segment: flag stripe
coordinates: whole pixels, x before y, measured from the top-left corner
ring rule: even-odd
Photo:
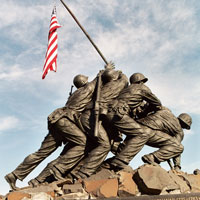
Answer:
[[[57,37],[53,38],[53,39],[49,45],[48,46],[46,57],[48,57],[48,56],[51,52],[53,48],[54,50],[54,48],[57,44]]]
[[[42,77],[44,79],[46,75],[48,73],[48,71],[51,68],[54,63],[57,65],[57,62],[56,62],[57,56],[56,57],[54,57],[54,59],[49,63],[49,65],[51,67],[45,69]],[[54,71],[54,70],[51,70],[51,71]],[[55,71],[56,71],[56,70]]]
[[[52,66],[54,62],[56,64],[57,55],[49,64],[50,66],[49,68],[47,68],[44,70],[43,77],[45,77],[48,72],[49,69],[52,68]],[[51,71],[54,71],[54,70],[51,70]],[[56,71],[56,70],[55,71]]]
[[[50,63],[49,60],[51,61],[53,59],[54,53],[55,51],[57,54],[57,44],[48,54],[46,57],[44,67],[44,69],[50,67],[49,64]]]
[[[46,67],[47,69],[49,67],[51,62],[54,58],[55,57],[57,57],[57,49],[55,48],[57,48],[56,46],[46,60],[45,66],[44,67],[44,71]]]
[[[52,17],[50,27],[50,32],[54,31],[56,29],[61,27],[58,23],[55,13]]]
[[[57,49],[57,45],[55,45],[53,49],[52,47],[52,50],[47,53],[46,57],[46,61],[44,66],[46,66],[46,63],[48,63],[48,61],[54,52],[56,49],[57,51],[56,47]]]
[[[48,44],[50,44],[52,40],[56,37],[57,37],[57,33],[58,32],[54,31],[50,33],[49,36]]]
[[[48,43],[48,45],[45,57],[45,63],[44,63],[42,79],[44,79],[47,74],[49,70],[52,71],[57,71],[57,51],[58,47],[57,42],[57,28],[59,28],[61,27],[58,23],[56,16],[56,12],[55,9],[57,8],[54,8],[52,13],[49,30]]]

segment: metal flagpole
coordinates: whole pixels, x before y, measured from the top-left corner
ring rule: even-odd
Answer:
[[[99,54],[104,61],[106,65],[107,64],[109,63],[107,61],[101,52],[93,41],[89,35],[85,30],[81,24],[79,22],[72,12],[69,8],[63,1],[64,0],[60,0],[64,6],[68,11],[76,22],[81,29],[92,44]]]

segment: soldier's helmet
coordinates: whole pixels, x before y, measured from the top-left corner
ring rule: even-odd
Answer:
[[[147,79],[142,73],[135,73],[133,74],[132,74],[129,80],[131,84],[136,83],[143,82],[144,83],[148,81],[148,77]]]
[[[107,69],[103,72],[102,77],[103,82],[108,82],[113,80],[117,80],[119,75],[119,71],[115,71],[114,69]]]
[[[85,85],[88,81],[88,77],[84,75],[78,74],[80,75],[75,76],[73,80],[73,84],[77,87],[75,88],[79,88]]]
[[[186,113],[181,113],[178,117],[179,121],[180,120],[183,124],[184,122],[185,128],[189,130],[191,127],[192,122],[192,118],[190,117],[191,116]]]

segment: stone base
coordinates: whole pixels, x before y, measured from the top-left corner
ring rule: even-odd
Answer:
[[[129,197],[117,198],[119,200],[200,200],[200,193],[193,193],[189,194],[184,194],[168,195],[155,195],[149,196],[151,195],[145,196],[146,195],[135,197]],[[116,198],[110,198],[108,199],[111,200],[116,200]]]
[[[183,172],[167,171],[159,166],[148,165],[146,164],[136,169],[130,171],[122,170],[116,173],[112,170],[104,169],[86,179],[78,181],[71,185],[67,180],[57,181],[50,184],[41,184],[34,188],[28,187],[22,188],[18,191],[10,192],[4,197],[0,199],[5,200],[56,200],[79,199],[107,199],[112,200],[116,199],[131,200],[194,200],[200,200],[200,174],[188,174]]]

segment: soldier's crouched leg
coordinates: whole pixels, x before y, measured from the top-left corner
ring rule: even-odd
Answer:
[[[61,145],[61,141],[55,136],[54,132],[50,131],[49,133],[44,139],[42,143],[40,148],[34,153],[31,154],[27,156],[24,160],[12,173],[14,176],[16,180],[15,181],[15,183],[17,179],[21,180],[21,181],[31,172],[47,157],[54,151],[58,148],[59,145]],[[15,185],[14,180],[13,182],[14,179],[12,179],[12,185]],[[5,178],[7,178],[6,176]],[[9,176],[8,177],[9,179]]]
[[[67,143],[61,155],[58,157],[57,162],[54,166],[61,174],[60,178],[67,172],[73,168],[83,157],[85,153],[85,149],[87,140],[86,136],[74,123],[66,118],[62,118],[55,124],[57,129],[62,136],[64,137],[67,142]],[[56,174],[57,178],[59,177]]]
[[[41,184],[40,183],[36,178],[35,178],[33,179],[32,179],[27,183],[32,187],[36,187]]]
[[[142,157],[142,161],[145,163],[155,165],[160,164],[160,163],[154,155],[154,154],[151,153],[143,156]]]
[[[153,152],[154,157],[160,162],[162,162],[167,161],[167,160],[179,155],[183,152],[184,148],[182,144],[177,144],[175,147],[174,145],[172,146],[164,147],[160,149],[157,151]]]
[[[53,181],[50,177],[52,174],[50,170],[53,168],[54,164],[56,164],[57,160],[57,159],[54,160],[47,164],[47,165],[38,176],[34,179],[33,179],[30,181],[30,185],[32,184],[34,187],[35,184],[33,184],[31,183],[34,182],[34,183],[38,182],[38,184],[36,184],[37,185],[45,182],[49,182]],[[35,181],[31,181],[33,180]]]
[[[76,173],[76,176],[80,176],[81,178],[85,178],[90,176],[96,172],[99,167],[103,162],[106,158],[108,154],[111,149],[111,145],[110,140],[107,133],[102,125],[100,125],[99,128],[98,136],[97,140],[96,147],[89,152],[88,156],[85,160],[85,161],[82,167],[80,168],[79,172]]]
[[[85,149],[85,146],[81,145],[78,145],[73,143],[69,143],[66,145],[66,149],[65,154],[59,156],[57,160],[57,163],[53,166],[52,170],[53,176],[54,174],[55,179],[59,180],[63,178],[63,175],[67,173],[72,170],[75,165],[83,158]]]
[[[169,135],[159,131],[156,131],[149,140],[147,144],[148,145],[152,147],[160,148],[158,150],[152,153],[152,154],[158,162],[163,162],[180,155],[183,152],[184,148],[182,144],[175,138]]]
[[[135,136],[127,136],[125,140],[122,148],[120,151],[114,158],[111,162],[112,165],[117,167],[119,168],[123,168],[130,163],[130,162],[140,151],[144,146],[148,140],[149,138],[149,134],[145,132],[146,133],[139,134]]]

